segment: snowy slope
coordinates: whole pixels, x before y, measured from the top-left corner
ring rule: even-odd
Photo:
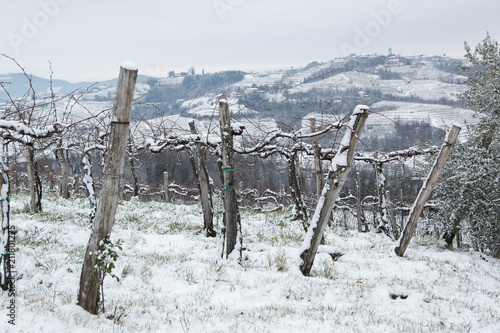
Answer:
[[[371,113],[367,121],[366,125],[368,129],[372,128],[389,127],[396,121],[409,122],[424,122],[429,123],[433,126],[442,129],[449,130],[454,123],[465,125],[472,125],[477,123],[478,119],[474,117],[474,113],[472,110],[436,104],[428,104],[401,102],[393,102],[386,101],[373,104],[371,108],[374,112]],[[460,135],[461,138],[465,138],[467,131],[467,126],[463,126]]]
[[[456,252],[443,249],[431,238],[415,237],[404,259],[394,254],[395,243],[381,234],[363,234],[338,228],[327,230],[326,243],[346,253],[335,263],[327,254],[319,254],[314,264],[312,277],[303,277],[297,269],[296,260],[304,234],[299,224],[280,213],[256,214],[245,210],[242,215],[244,248],[242,265],[217,259],[219,239],[204,237],[201,231],[202,219],[200,207],[165,203],[132,201],[120,203],[112,240],[122,239],[123,247],[114,272],[121,277],[120,281],[107,277],[105,281],[106,314],[90,315],[75,304],[84,250],[90,233],[88,222],[88,201],[83,198],[68,201],[53,197],[44,201],[44,213],[32,215],[23,212],[29,198],[18,194],[12,199],[13,213],[12,223],[17,229],[16,269],[18,273],[16,305],[17,309],[16,328],[6,324],[6,309],[9,299],[4,292],[0,300],[0,326],[2,332],[241,332],[471,332],[493,333],[500,331],[500,261],[474,252]],[[220,224],[221,206],[216,202],[216,219]]]

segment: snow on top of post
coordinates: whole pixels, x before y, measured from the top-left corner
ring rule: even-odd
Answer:
[[[366,105],[358,105],[353,112],[353,115],[363,113],[365,109],[366,110],[370,108]]]
[[[231,125],[232,130],[238,132],[243,132],[243,131],[246,127],[246,125],[240,122],[233,122]]]
[[[464,127],[464,124],[458,122],[454,122],[452,125],[452,127],[457,127],[461,129]]]
[[[217,96],[217,102],[219,103],[223,102],[221,103],[224,103],[228,104],[228,102],[227,98],[225,94],[220,94],[222,95]]]
[[[365,110],[369,110],[369,107],[365,105],[357,105],[353,112],[353,113],[350,118],[349,124],[347,125],[348,129],[352,130],[354,127],[357,118],[356,115],[365,113]],[[346,146],[348,146],[351,138],[350,135],[344,135],[344,137],[341,143],[341,145]]]
[[[126,61],[125,61],[121,63],[121,67],[125,69],[134,71],[138,70],[138,68],[134,63]]]
[[[365,105],[358,105],[355,109],[352,114],[345,133],[336,154],[332,160],[331,167],[331,171],[335,171],[348,166],[348,149],[345,147],[349,147],[353,132],[352,132],[356,121],[357,115],[364,113],[365,110],[369,110],[369,107]]]

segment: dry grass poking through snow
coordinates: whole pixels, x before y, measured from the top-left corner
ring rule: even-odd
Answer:
[[[75,305],[84,249],[90,233],[88,222],[88,205],[85,199],[66,200],[55,198],[44,201],[44,214],[30,215],[22,210],[29,197],[20,195],[12,199],[13,212],[12,223],[18,228],[17,241],[18,250],[16,265],[19,277],[16,304],[18,310],[15,330],[6,321],[7,295],[0,296],[0,328],[5,332],[242,332],[500,332],[500,261],[474,252],[458,252],[442,249],[431,239],[415,238],[403,259],[394,254],[395,243],[383,235],[371,233],[365,234],[339,229],[327,230],[327,243],[346,253],[335,264],[327,254],[318,254],[313,270],[313,277],[303,277],[297,269],[296,259],[303,234],[299,225],[282,214],[258,214],[243,211],[244,251],[241,265],[217,260],[219,239],[205,238],[201,232],[202,216],[199,207],[163,203],[131,201],[121,203],[111,240],[122,239],[123,250],[117,262],[116,274],[121,277],[120,282],[108,277],[105,282],[106,313],[94,317]],[[390,294],[409,296],[391,299]]]

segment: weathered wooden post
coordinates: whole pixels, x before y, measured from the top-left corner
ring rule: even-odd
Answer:
[[[213,225],[213,208],[212,195],[210,187],[209,178],[208,172],[206,164],[206,148],[202,147],[201,143],[196,143],[196,152],[198,159],[198,181],[201,199],[201,201],[204,219],[204,225],[207,237],[216,237],[216,232]],[[190,129],[192,134],[198,134],[194,121],[189,123]]]
[[[35,177],[34,172],[35,174],[34,159],[34,148],[33,143],[25,143],[25,153],[27,170],[28,178],[28,185],[30,193],[31,204],[31,208],[34,214],[39,212],[37,201],[38,203],[41,199],[37,198],[37,191],[35,181]],[[25,111],[21,111],[20,115],[20,120],[24,122],[26,118]]]
[[[91,313],[97,313],[98,305],[100,281],[100,273],[95,269],[97,261],[97,254],[99,250],[101,241],[105,238],[109,237],[115,220],[115,215],[120,193],[125,154],[129,133],[129,122],[133,97],[138,71],[134,64],[125,63],[121,65],[113,109],[113,118],[111,125],[110,138],[108,146],[101,192],[89,242],[86,251],[80,279],[80,287],[78,297],[78,304],[87,311]]]
[[[11,260],[11,254],[14,250],[13,240],[11,237],[10,214],[10,182],[8,172],[8,168],[5,160],[8,149],[2,139],[3,153],[5,155],[0,156],[0,204],[2,216],[1,218],[0,243],[0,251],[2,252],[0,256],[0,288],[3,290],[10,290],[13,286]]]
[[[356,191],[357,195],[356,202],[356,214],[357,220],[358,232],[363,232],[362,210],[361,197],[361,189],[360,176],[359,172],[356,172],[355,177]]]
[[[229,106],[227,101],[225,95],[221,95],[218,100],[222,146],[222,163],[223,183],[222,185],[224,193],[224,212],[225,234],[225,250],[226,258],[236,258],[241,261],[241,230],[239,230],[238,215],[238,208],[235,187],[235,169],[234,167],[233,134],[230,122],[230,117]]]
[[[446,140],[442,146],[439,154],[428,176],[422,186],[418,194],[414,204],[410,211],[408,221],[401,238],[400,239],[400,245],[394,249],[398,256],[403,256],[412,238],[417,226],[418,220],[425,204],[430,196],[431,192],[435,185],[447,159],[451,152],[452,148],[461,129],[461,127],[454,125],[453,126]]]
[[[399,230],[403,230],[404,228],[405,223],[404,222],[404,213],[403,196],[403,189],[401,189],[400,192],[400,199],[401,217],[400,225],[401,229]]]
[[[169,180],[168,171],[165,171],[163,174],[164,183],[165,201],[166,202],[170,202],[171,200],[169,189]]]
[[[39,208],[36,187],[35,180],[34,155],[34,149],[32,145],[26,145],[26,156],[27,170],[29,186],[30,191],[31,205],[32,210],[35,214],[39,212]]]
[[[326,182],[324,186],[313,217],[307,233],[300,251],[300,269],[303,274],[307,276],[310,274],[316,253],[321,241],[327,222],[329,216],[344,184],[347,178],[353,158],[355,148],[356,148],[359,138],[368,116],[369,110],[368,106],[358,105],[355,109],[348,125],[346,132],[334,157],[327,176]]]
[[[398,228],[394,214],[394,208],[391,202],[391,198],[389,189],[385,191],[386,203],[387,201],[386,207],[386,211],[391,224],[392,232],[395,239],[399,238],[399,232]]]
[[[57,148],[54,153],[57,161],[60,167],[61,171],[60,194],[62,198],[67,199],[69,198],[68,183],[68,175],[66,161],[64,153],[64,149],[62,147],[62,139],[59,139],[58,143]]]
[[[139,181],[135,167],[133,150],[132,147],[132,143],[129,138],[128,152],[130,168],[130,172],[132,177],[133,183],[133,196],[138,198],[140,190],[139,185]]]
[[[302,198],[301,191],[299,184],[299,179],[297,171],[297,152],[293,152],[289,158],[288,165],[289,163],[290,181],[290,186],[292,199],[294,203],[295,214],[295,218],[300,219],[301,222],[305,231],[307,231],[307,225],[308,215],[307,208]]]
[[[92,225],[96,214],[97,206],[97,202],[95,192],[94,179],[92,175],[92,170],[91,157],[89,152],[87,152],[82,156],[82,160],[81,162],[83,166],[82,181],[87,190],[91,209],[90,216],[90,221]],[[75,182],[76,185],[76,179]]]
[[[312,138],[314,153],[315,172],[316,180],[316,189],[317,199],[319,200],[323,186],[322,164],[321,161],[319,141],[317,135]],[[316,132],[316,119],[313,117],[309,118],[310,124],[311,133]]]
[[[376,152],[373,157],[371,164],[375,170],[376,188],[376,195],[378,198],[378,206],[375,213],[375,223],[376,227],[379,232],[384,232],[387,236],[391,235],[389,233],[388,202],[386,196],[385,183],[386,179],[383,173],[383,163],[378,160],[378,153]]]

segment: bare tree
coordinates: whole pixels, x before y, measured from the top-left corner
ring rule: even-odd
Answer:
[[[29,86],[27,91],[21,98],[15,99],[11,96],[8,90],[3,83],[0,83],[0,88],[6,92],[8,105],[5,114],[2,115],[2,123],[0,127],[2,131],[0,134],[6,140],[16,142],[24,147],[32,209],[35,213],[41,210],[42,184],[40,179],[36,153],[37,149],[44,152],[49,147],[55,145],[56,139],[44,141],[44,139],[51,138],[57,133],[61,133],[66,126],[58,119],[56,107],[57,102],[62,100],[67,96],[61,96],[56,98],[52,91],[52,68],[51,72],[50,88],[51,92],[50,98],[37,99],[37,95],[33,85],[31,77],[15,59],[4,54],[0,54],[2,56],[15,64],[22,72]]]

